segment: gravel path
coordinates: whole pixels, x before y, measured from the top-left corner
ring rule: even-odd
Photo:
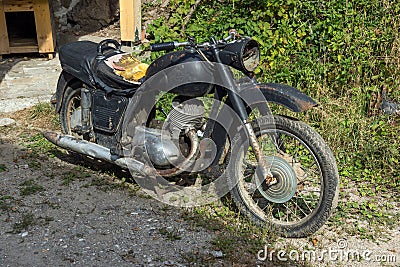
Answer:
[[[109,175],[78,167],[57,158],[50,159],[32,154],[27,150],[3,140],[0,145],[0,166],[2,166],[0,192],[1,199],[0,222],[0,266],[132,266],[180,266],[186,262],[184,258],[199,251],[203,253],[212,252],[210,244],[213,234],[205,230],[191,226],[181,218],[181,210],[165,206],[152,199],[148,199],[144,193],[113,184]]]

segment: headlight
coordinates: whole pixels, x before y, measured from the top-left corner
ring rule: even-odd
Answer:
[[[247,71],[248,70],[250,72],[254,71],[256,69],[260,62],[260,52],[258,43],[254,40],[251,39],[246,45],[244,48],[242,56],[243,65]]]
[[[260,62],[260,51],[258,42],[250,38],[246,37],[239,40],[229,43],[221,52],[220,56],[223,63],[231,66],[237,69],[247,72],[252,72],[256,69]]]

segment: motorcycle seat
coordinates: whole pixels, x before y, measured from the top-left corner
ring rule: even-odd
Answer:
[[[85,67],[87,63],[92,61],[97,55],[97,44],[93,42],[87,41],[83,41],[79,42],[76,42],[63,45],[59,49],[59,57],[62,68],[64,70],[70,74],[88,84],[91,83],[88,76],[87,69],[85,72]]]
[[[113,69],[104,62],[108,58],[117,54],[123,54],[123,52],[110,47],[107,51],[103,51],[104,57],[98,59],[98,44],[90,41],[78,41],[61,46],[59,50],[59,56],[62,68],[65,71],[87,84],[97,88],[99,87],[109,93],[115,93],[122,95],[136,90],[139,86],[140,82],[133,83],[126,80],[122,77],[116,74]],[[121,92],[121,90],[125,90],[128,92]]]

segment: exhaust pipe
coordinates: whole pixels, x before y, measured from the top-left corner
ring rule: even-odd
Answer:
[[[43,132],[43,136],[48,140],[54,144],[65,149],[70,150],[88,156],[109,162],[117,165],[123,168],[132,168],[144,175],[154,175],[154,169],[150,168],[145,164],[139,161],[132,158],[123,157],[119,157],[110,153],[110,149],[105,147],[85,140],[81,140],[69,135],[59,135],[58,133],[45,131],[47,132]]]

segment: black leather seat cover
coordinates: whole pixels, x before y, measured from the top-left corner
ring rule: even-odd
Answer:
[[[67,72],[81,80],[86,83],[90,85],[92,83],[89,79],[88,73],[86,73],[85,68],[87,61],[92,62],[97,55],[97,44],[93,42],[87,41],[77,42],[71,43],[64,45],[59,48],[59,56],[62,68]]]
[[[138,87],[138,85],[126,81],[120,76],[115,74],[113,70],[104,63],[104,59],[100,60],[96,59],[97,55],[97,48],[98,44],[90,41],[79,41],[61,46],[59,50],[59,56],[62,68],[67,72],[88,85],[104,90],[107,94],[128,95],[134,93]],[[109,50],[104,52],[105,58],[123,52],[110,48]]]

